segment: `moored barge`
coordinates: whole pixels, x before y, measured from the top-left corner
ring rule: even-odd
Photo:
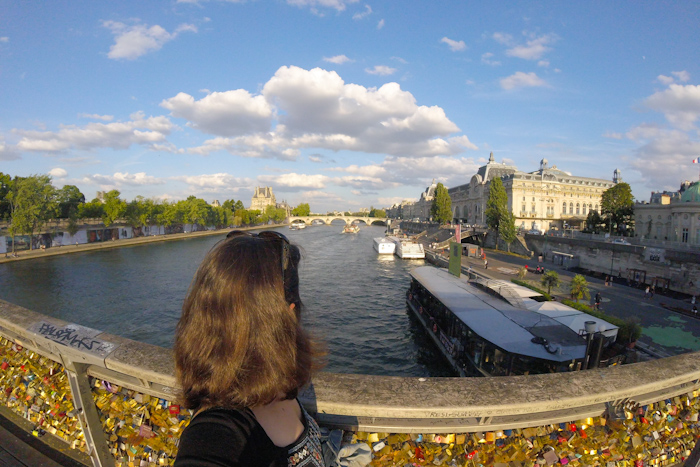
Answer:
[[[407,304],[459,376],[503,376],[572,371],[621,363],[623,359],[621,355],[611,356],[610,353],[619,328],[607,322],[554,301],[544,301],[542,295],[529,289],[504,281],[491,280],[471,281],[464,277],[458,278],[444,269],[424,265],[411,271],[411,284],[407,293]]]

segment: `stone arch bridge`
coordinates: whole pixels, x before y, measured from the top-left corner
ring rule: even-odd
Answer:
[[[287,222],[291,223],[297,221],[301,221],[308,225],[315,223],[322,223],[329,226],[333,221],[338,220],[345,222],[345,224],[351,224],[357,221],[363,222],[367,225],[386,225],[389,219],[385,217],[384,218],[372,217],[353,216],[331,215],[313,215],[309,216],[291,216],[287,218]]]

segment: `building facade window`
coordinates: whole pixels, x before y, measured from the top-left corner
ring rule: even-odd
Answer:
[[[566,214],[567,211],[566,206],[566,202],[564,202],[562,208],[562,214]]]
[[[578,202],[576,205],[576,213],[577,215],[580,214],[580,205]]]
[[[682,237],[681,241],[684,243],[687,243],[688,241],[688,234],[689,236],[688,228],[683,228],[682,231]]]

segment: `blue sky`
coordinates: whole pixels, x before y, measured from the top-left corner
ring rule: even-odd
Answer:
[[[449,187],[466,183],[490,154],[527,172],[537,169],[542,158],[572,174],[610,179],[618,167],[638,200],[648,200],[651,190],[677,189],[682,180],[697,180],[700,166],[691,163],[700,153],[700,2],[524,2],[295,0],[102,2],[84,1],[21,2],[0,0],[0,171],[14,175],[51,173],[55,185],[76,184],[90,200],[98,190],[118,189],[126,200],[139,196],[176,200],[192,195],[212,200],[241,199],[248,206],[255,186],[272,186],[277,198],[293,205],[307,201],[314,212],[389,206],[404,199],[416,199],[433,178]]]

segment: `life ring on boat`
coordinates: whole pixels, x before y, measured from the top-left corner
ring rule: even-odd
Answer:
[[[408,296],[409,300],[412,300],[413,298],[413,296],[410,292]]]
[[[436,323],[435,325],[434,323],[433,328],[433,332],[435,332],[436,333],[438,328]]]

